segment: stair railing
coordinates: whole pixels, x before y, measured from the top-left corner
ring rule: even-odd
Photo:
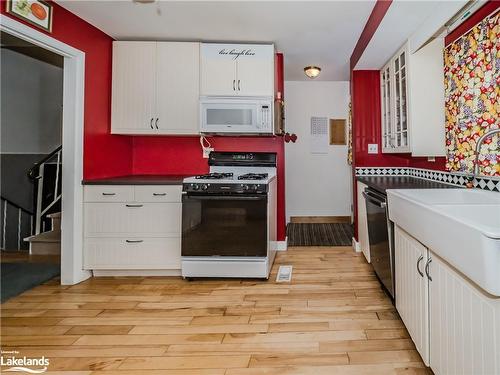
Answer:
[[[8,208],[15,209],[17,210],[17,250],[21,250],[22,232],[22,225],[23,213],[29,217],[30,223],[30,234],[34,233],[33,232],[33,223],[34,213],[22,207],[8,199],[0,195],[0,202],[2,209],[2,231],[1,244],[0,248],[3,250],[6,250],[6,237],[7,229],[9,224],[8,219]]]
[[[45,230],[43,218],[48,211],[58,202],[61,200],[62,194],[59,187],[59,183],[62,177],[62,146],[59,146],[53,151],[32,167],[28,172],[29,178],[33,180],[35,184],[35,223],[35,235],[40,233]],[[44,206],[43,192],[46,184],[45,175],[45,168],[47,164],[56,164],[56,170],[53,199]]]

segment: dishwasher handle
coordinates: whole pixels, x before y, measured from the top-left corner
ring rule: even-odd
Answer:
[[[384,201],[379,200],[363,191],[362,194],[368,202],[369,202],[381,208],[385,208],[386,206],[386,202]]]

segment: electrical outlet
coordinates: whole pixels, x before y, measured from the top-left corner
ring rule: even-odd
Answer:
[[[378,144],[368,144],[368,154],[378,154]]]
[[[209,156],[210,152],[214,151],[214,148],[209,147],[205,147],[204,149],[203,147],[203,158],[209,158]]]

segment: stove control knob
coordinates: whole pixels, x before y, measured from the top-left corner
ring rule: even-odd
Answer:
[[[192,189],[195,190],[199,190],[200,187],[199,184],[192,184]]]
[[[246,191],[249,190],[249,186],[247,185],[242,185],[244,190]]]
[[[258,185],[255,184],[252,186],[253,190],[257,190],[258,189]]]
[[[203,184],[202,186],[202,190],[207,190],[208,188],[208,184]]]

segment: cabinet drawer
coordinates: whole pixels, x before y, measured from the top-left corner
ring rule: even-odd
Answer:
[[[134,191],[133,186],[125,185],[88,185],[84,187],[84,202],[130,202],[134,200]]]
[[[123,235],[130,236],[165,237],[180,237],[181,233],[181,203],[92,203],[85,203],[85,213],[84,232],[86,237],[111,237],[115,236],[122,237]]]
[[[181,201],[182,185],[148,185],[146,186],[134,186],[135,194],[135,201],[140,202],[176,202],[180,203]]]
[[[84,246],[84,269],[99,269],[103,270],[118,269],[180,269],[181,265],[181,250],[180,238],[86,238]]]

